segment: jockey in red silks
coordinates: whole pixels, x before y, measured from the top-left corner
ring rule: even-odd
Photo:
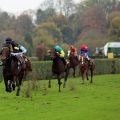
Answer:
[[[70,47],[70,54],[74,54],[72,55],[77,56],[77,48],[72,45]]]
[[[83,54],[85,54],[85,57],[89,60],[90,59],[88,55],[88,48],[86,44],[82,44],[79,52],[80,52],[80,54],[79,58],[80,60],[80,56]]]

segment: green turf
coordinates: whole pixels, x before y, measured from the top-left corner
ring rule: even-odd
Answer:
[[[31,85],[31,82],[24,82],[22,89],[21,95],[20,97],[16,97],[14,92],[10,93],[6,93],[4,90],[4,84],[2,81],[0,84],[0,120],[120,120],[120,75],[102,75],[100,76],[95,76],[94,78],[94,82],[95,83],[91,84],[87,81],[85,81],[85,84],[81,84],[82,82],[80,78],[76,78],[74,79],[72,78],[68,79],[67,87],[65,88],[61,88],[63,92],[59,93],[58,92],[58,88],[57,81],[53,80],[52,83],[52,88],[47,88],[47,85],[48,81],[44,80],[45,81],[35,82],[35,83]],[[31,86],[35,86],[35,90],[32,90]],[[26,95],[30,95],[30,97],[26,97]]]

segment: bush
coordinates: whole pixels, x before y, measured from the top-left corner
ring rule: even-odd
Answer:
[[[51,78],[52,72],[52,61],[33,61],[32,64],[33,72],[28,75],[27,79],[34,79],[38,80],[47,79]],[[95,74],[116,74],[120,73],[120,60],[118,59],[95,59]],[[79,75],[79,67],[77,67],[76,74],[78,77]],[[70,70],[70,75],[68,76],[72,76],[72,70]],[[1,78],[0,79],[4,79],[2,77],[2,70],[0,73],[1,74]]]
[[[120,73],[120,60],[118,59],[95,59],[95,64],[94,62],[95,66],[95,74],[115,74]],[[39,62],[41,61],[34,61],[36,62],[32,62],[33,68],[34,73],[36,73],[36,79],[49,79],[51,77],[52,73],[51,74],[52,68],[52,61],[45,61]],[[76,75],[79,76],[79,65],[76,71]],[[68,76],[72,76],[72,70],[70,70],[70,75]]]

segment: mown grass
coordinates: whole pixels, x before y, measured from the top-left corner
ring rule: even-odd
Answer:
[[[4,90],[4,84],[2,81],[0,84],[0,120],[120,120],[120,75],[103,75],[99,76],[95,76],[94,78],[94,82],[95,83],[91,84],[87,81],[86,80],[85,84],[81,84],[82,82],[80,78],[72,78],[68,79],[67,86],[66,88],[62,88],[62,92],[58,94],[58,88],[57,81],[53,80],[52,83],[52,87],[51,89],[46,86],[48,86],[48,82],[47,80],[39,81],[40,82],[35,81],[34,84],[30,81],[24,82],[21,93],[21,97],[16,97],[14,92],[10,93],[6,93]],[[30,94],[26,97],[26,93]]]

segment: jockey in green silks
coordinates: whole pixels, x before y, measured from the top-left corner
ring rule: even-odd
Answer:
[[[57,44],[54,48],[55,53],[59,54],[58,55],[62,60],[65,65],[66,65],[65,54],[64,50],[63,49],[63,48],[58,45]]]

